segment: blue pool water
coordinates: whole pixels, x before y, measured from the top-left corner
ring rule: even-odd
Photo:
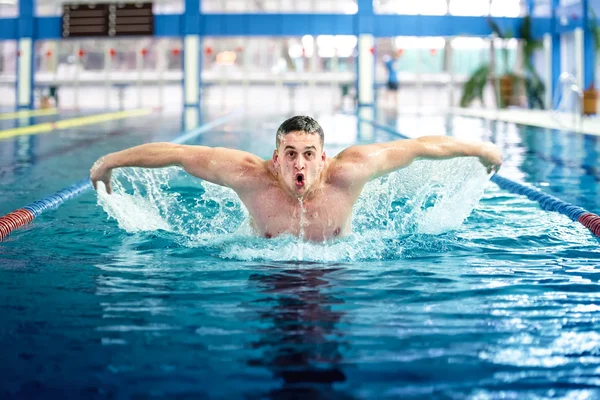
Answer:
[[[0,398],[209,398],[213,399],[510,398],[600,398],[600,243],[586,228],[559,214],[542,211],[536,203],[498,189],[470,159],[457,162],[420,163],[369,186],[355,209],[353,236],[330,244],[307,244],[291,238],[261,239],[249,236],[244,226],[245,212],[227,190],[200,182],[174,169],[159,171],[126,170],[116,174],[116,193],[109,198],[89,192],[44,215],[0,244]],[[107,152],[149,141],[170,140],[177,136],[179,120],[155,116],[0,142],[0,216],[85,177],[93,160]],[[390,122],[409,135],[428,133],[414,129],[439,122],[449,134],[496,141],[507,158],[500,175],[529,185],[599,214],[598,158],[600,141],[596,138],[458,117],[432,116],[415,123],[410,117]],[[194,143],[241,148],[269,158],[275,129],[283,116],[264,118],[240,118],[199,137]],[[326,130],[326,149],[331,156],[349,144],[396,139],[383,131],[366,140],[350,117],[319,116]]]

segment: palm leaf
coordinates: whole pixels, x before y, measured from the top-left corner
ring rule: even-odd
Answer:
[[[488,19],[488,23],[492,32],[494,32],[499,38],[504,39],[505,37],[502,31],[499,26],[493,19],[489,18]]]
[[[460,103],[461,107],[468,107],[472,101],[479,98],[483,104],[483,94],[484,90],[489,78],[490,72],[490,64],[486,64],[481,66],[475,71],[464,85],[463,88],[463,93],[461,97]]]
[[[591,16],[591,18],[588,18],[589,28],[591,30],[593,39],[594,39],[594,47],[596,51],[600,51],[600,28],[598,27],[598,23],[597,16],[593,8],[591,6],[589,9],[589,13]]]

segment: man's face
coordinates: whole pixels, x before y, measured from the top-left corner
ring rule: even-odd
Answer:
[[[274,167],[283,180],[287,188],[298,197],[304,196],[310,189],[318,177],[325,164],[326,156],[322,149],[319,134],[308,134],[304,132],[292,132],[282,136],[280,142],[279,148],[274,151],[273,157]]]

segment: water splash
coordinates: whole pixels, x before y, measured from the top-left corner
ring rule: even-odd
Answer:
[[[303,262],[303,254],[305,250],[304,246],[305,240],[305,228],[308,224],[306,217],[306,209],[304,208],[302,196],[298,198],[299,204],[299,208],[300,218],[299,223],[300,227],[299,236],[297,241],[298,243],[297,248],[298,260]]]
[[[385,259],[410,256],[415,248],[428,248],[432,251],[442,251],[447,244],[442,234],[459,228],[481,199],[489,178],[483,166],[473,157],[439,161],[417,161],[409,167],[368,183],[353,209],[352,219],[353,233],[348,237],[323,244],[304,242],[304,206],[300,198],[300,238],[285,236],[267,240],[253,235],[246,209],[232,190],[191,177],[178,168],[157,170],[126,168],[114,171],[113,195],[106,195],[101,189],[98,193],[98,201],[110,217],[116,220],[121,228],[128,232],[152,231],[156,232],[165,231],[174,235],[181,246],[201,248],[221,258],[245,260],[288,260],[325,262],[347,260]]]

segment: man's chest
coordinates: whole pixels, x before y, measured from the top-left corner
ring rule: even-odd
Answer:
[[[253,219],[254,226],[261,235],[268,237],[278,236],[286,233],[298,236],[303,236],[307,239],[319,241],[342,235],[348,233],[349,227],[349,219],[352,209],[352,201],[345,196],[333,190],[325,190],[321,191],[309,201],[300,201],[276,190],[265,192],[246,203],[249,212]]]

